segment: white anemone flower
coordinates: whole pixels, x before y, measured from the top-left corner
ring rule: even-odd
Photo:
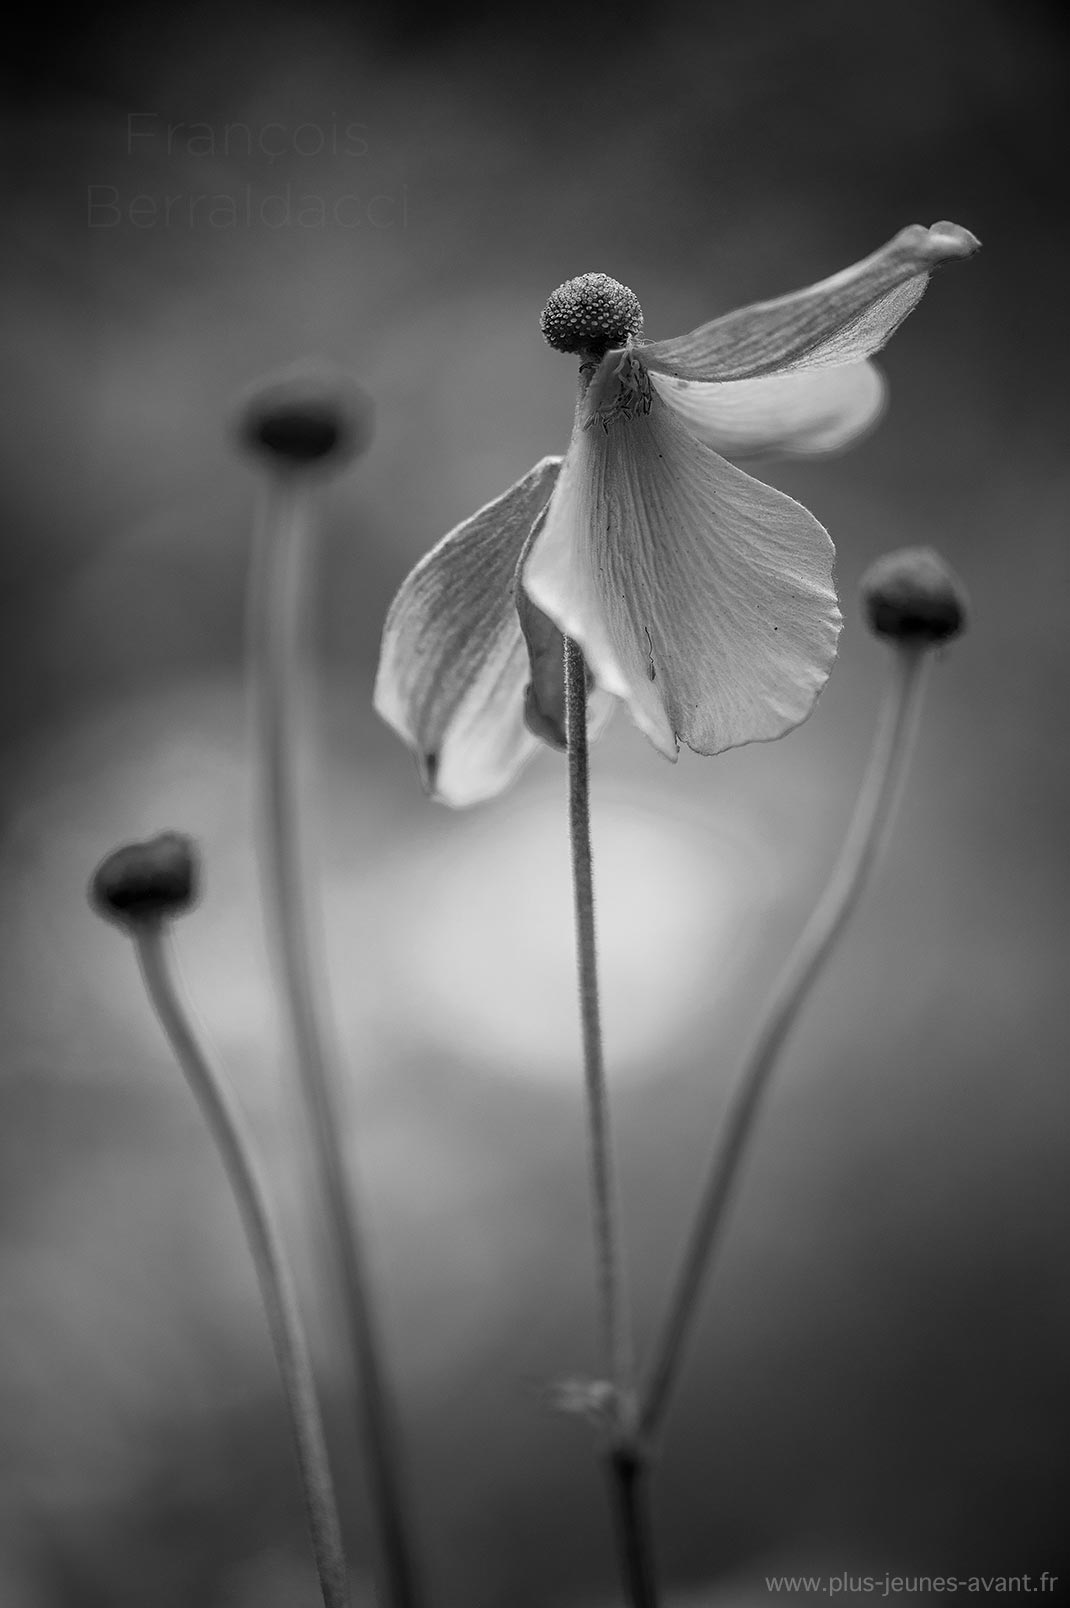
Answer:
[[[665,757],[676,759],[681,742],[702,755],[781,736],[807,718],[831,671],[841,623],[833,579],[834,547],[825,529],[803,506],[736,467],[735,460],[773,452],[812,455],[842,450],[872,426],[883,410],[884,380],[870,359],[918,303],[934,266],[977,250],[977,238],[957,224],[907,227],[868,258],[806,289],[724,315],[679,338],[644,341],[640,306],[632,291],[603,274],[587,274],[558,287],[541,317],[549,344],[580,357],[580,392],[567,455],[544,458],[504,493],[446,535],[406,578],[387,617],[375,693],[375,708],[416,752],[427,791],[450,806],[470,805],[502,791],[542,740],[563,743],[562,634],[580,646],[591,679],[591,727],[600,726],[616,698]]]

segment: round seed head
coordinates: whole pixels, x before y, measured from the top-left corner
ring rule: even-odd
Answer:
[[[165,832],[149,840],[120,847],[108,855],[97,868],[90,883],[90,902],[99,914],[130,930],[144,923],[152,924],[181,914],[192,906],[198,896],[199,868],[194,841],[183,833]]]
[[[547,342],[557,350],[568,353],[602,355],[611,348],[621,346],[642,335],[643,317],[638,299],[628,287],[602,273],[588,273],[566,281],[552,293],[541,316],[540,327]]]
[[[332,458],[339,465],[366,450],[372,435],[372,403],[364,391],[346,375],[323,365],[302,365],[258,385],[238,412],[238,435],[242,444],[260,456],[272,459],[278,467],[297,468],[317,466]]]
[[[861,596],[868,621],[875,634],[918,646],[936,646],[953,638],[966,627],[966,597],[960,582],[938,553],[928,548],[900,549],[881,558],[868,569],[861,582]]]

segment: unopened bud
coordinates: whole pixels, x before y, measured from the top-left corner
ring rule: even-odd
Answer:
[[[950,640],[964,629],[966,621],[966,598],[961,583],[938,553],[929,548],[907,548],[884,556],[872,565],[861,580],[861,595],[868,621],[875,634],[917,646],[938,645]]]
[[[192,906],[198,895],[199,869],[194,841],[183,833],[166,832],[144,842],[126,845],[112,852],[97,867],[90,884],[90,901],[99,914],[131,930],[143,924],[151,924],[180,915]]]
[[[237,416],[240,442],[258,454],[274,460],[278,466],[294,469],[317,466],[332,458],[339,464],[365,451],[372,437],[372,402],[365,392],[349,377],[324,365],[302,365],[260,384],[249,397]]]
[[[552,293],[541,316],[540,325],[544,337],[551,346],[564,353],[602,355],[613,347],[623,346],[642,333],[643,317],[639,301],[628,287],[602,273],[588,273],[565,282]]]

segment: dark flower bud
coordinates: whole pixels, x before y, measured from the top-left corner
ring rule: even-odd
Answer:
[[[642,333],[643,315],[638,299],[628,287],[602,273],[587,273],[564,283],[551,294],[540,320],[541,332],[552,347],[566,353],[601,356],[611,348],[622,346]]]
[[[872,565],[861,580],[861,595],[868,622],[876,634],[916,646],[939,645],[953,638],[964,629],[966,621],[966,599],[961,583],[938,553],[929,548],[909,548],[898,550],[881,558]]]
[[[365,451],[372,437],[372,402],[365,392],[349,377],[324,365],[301,365],[264,382],[252,392],[238,414],[238,434],[242,444],[258,454],[274,460],[279,467],[306,468],[333,458],[339,464]]]
[[[99,914],[129,929],[180,915],[192,906],[198,895],[199,870],[195,846],[191,837],[175,832],[165,832],[147,841],[124,846],[112,852],[97,867],[90,884],[90,901]]]

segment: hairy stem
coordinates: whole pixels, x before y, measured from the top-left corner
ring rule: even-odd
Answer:
[[[623,1250],[621,1244],[621,1212],[615,1176],[600,1017],[590,823],[586,669],[580,648],[567,637],[564,644],[565,698],[569,788],[569,816],[582,1046],[587,1103],[592,1215],[595,1247],[597,1296],[603,1370],[612,1387],[612,1426],[608,1470],[621,1572],[633,1608],[657,1608],[646,1501],[646,1458],[635,1436],[634,1374]]]
[[[581,652],[573,641],[565,639],[566,723],[569,789],[569,816],[579,999],[584,1072],[587,1102],[592,1215],[595,1245],[602,1366],[620,1404],[631,1390],[633,1369],[620,1229],[621,1214],[615,1179],[600,1016],[590,823],[586,674]]]
[[[223,1078],[204,1051],[178,989],[161,923],[142,923],[135,931],[136,950],[146,989],[172,1049],[213,1135],[240,1211],[259,1283],[290,1418],[324,1608],[349,1608],[348,1576],[337,1509],[309,1354],[288,1262],[241,1112]]]
[[[898,645],[893,651],[892,668],[870,759],[844,845],[827,885],[774,986],[725,1112],[699,1205],[640,1400],[639,1419],[641,1433],[653,1441],[660,1430],[696,1318],[704,1281],[725,1223],[727,1209],[778,1054],[860,898],[868,878],[886,842],[909,763],[918,722],[929,655],[922,649]]]
[[[403,1484],[398,1434],[386,1384],[354,1194],[341,1143],[345,1131],[322,994],[322,967],[308,912],[299,825],[297,736],[304,706],[303,634],[307,588],[311,490],[301,471],[281,474],[269,485],[258,532],[257,577],[251,604],[264,813],[263,862],[265,913],[281,978],[298,1073],[322,1182],[333,1257],[357,1373],[369,1485],[378,1542],[381,1595],[386,1608],[419,1608],[423,1601]]]

